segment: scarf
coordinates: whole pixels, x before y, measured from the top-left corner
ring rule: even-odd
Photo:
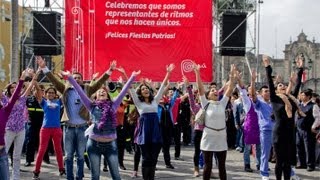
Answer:
[[[277,94],[277,96],[279,96],[285,104],[285,110],[288,117],[288,118],[292,118],[293,114],[292,116],[292,106],[289,100],[289,98],[294,102],[296,107],[297,107],[297,111],[300,116],[304,117],[306,116],[304,112],[301,110],[298,104],[299,104],[297,99],[293,96],[291,94],[287,95],[283,94]]]
[[[112,121],[112,127],[116,127],[116,115],[112,107],[113,102],[109,100],[105,100],[101,101],[97,101],[93,104],[96,106],[101,110],[102,114],[99,121],[98,128],[98,129],[102,129],[105,125],[107,121],[108,120]]]

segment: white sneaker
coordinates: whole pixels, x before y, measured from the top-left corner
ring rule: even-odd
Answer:
[[[292,175],[294,176],[291,176],[290,180],[300,180],[300,178],[296,175]]]
[[[262,176],[262,180],[269,180],[269,177],[265,176]]]

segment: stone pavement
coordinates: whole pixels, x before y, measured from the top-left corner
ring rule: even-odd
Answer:
[[[156,179],[167,180],[189,180],[202,179],[202,177],[196,178],[192,178],[193,170],[193,146],[185,147],[182,146],[182,155],[183,161],[179,160],[172,160],[172,163],[175,168],[173,170],[165,168],[162,153],[160,153],[159,160],[157,167],[156,175]],[[248,173],[243,171],[243,154],[238,152],[234,150],[229,150],[227,156],[227,171],[228,179],[243,180],[254,180],[261,179],[257,170],[252,173]],[[52,180],[65,179],[65,177],[59,177],[58,168],[56,163],[55,156],[50,156],[51,164],[42,163],[42,167],[40,177],[41,180]],[[120,170],[121,177],[125,180],[132,179],[131,177],[133,166],[133,156],[127,153],[125,156],[125,161],[124,163],[127,169],[128,170]],[[316,171],[308,172],[304,169],[300,169],[296,171],[299,177],[304,180],[320,180],[320,171],[318,167]],[[32,172],[34,165],[28,167],[24,167],[23,165],[25,161],[23,158],[21,161],[21,179],[26,180],[32,180]],[[105,172],[101,171],[101,180],[107,180],[111,179],[109,172]],[[275,180],[274,171],[274,164],[270,164],[271,174],[270,179]],[[85,180],[90,180],[90,171],[85,167]],[[137,180],[142,180],[140,168],[139,171]],[[255,167],[254,161],[251,156],[251,167]],[[175,148],[171,148],[171,156],[173,153]],[[218,173],[217,169],[214,169],[213,172]],[[101,165],[101,170],[103,167]]]

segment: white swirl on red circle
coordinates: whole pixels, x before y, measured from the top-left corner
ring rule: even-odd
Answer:
[[[182,61],[181,64],[181,70],[184,72],[189,72],[193,71],[193,61],[190,59],[186,59]]]

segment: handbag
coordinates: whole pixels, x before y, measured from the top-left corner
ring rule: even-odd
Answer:
[[[204,108],[200,108],[200,109],[195,116],[195,121],[194,119],[195,123],[196,123],[200,125],[204,125],[205,123],[205,117],[206,111],[210,103],[207,103],[205,107]]]

